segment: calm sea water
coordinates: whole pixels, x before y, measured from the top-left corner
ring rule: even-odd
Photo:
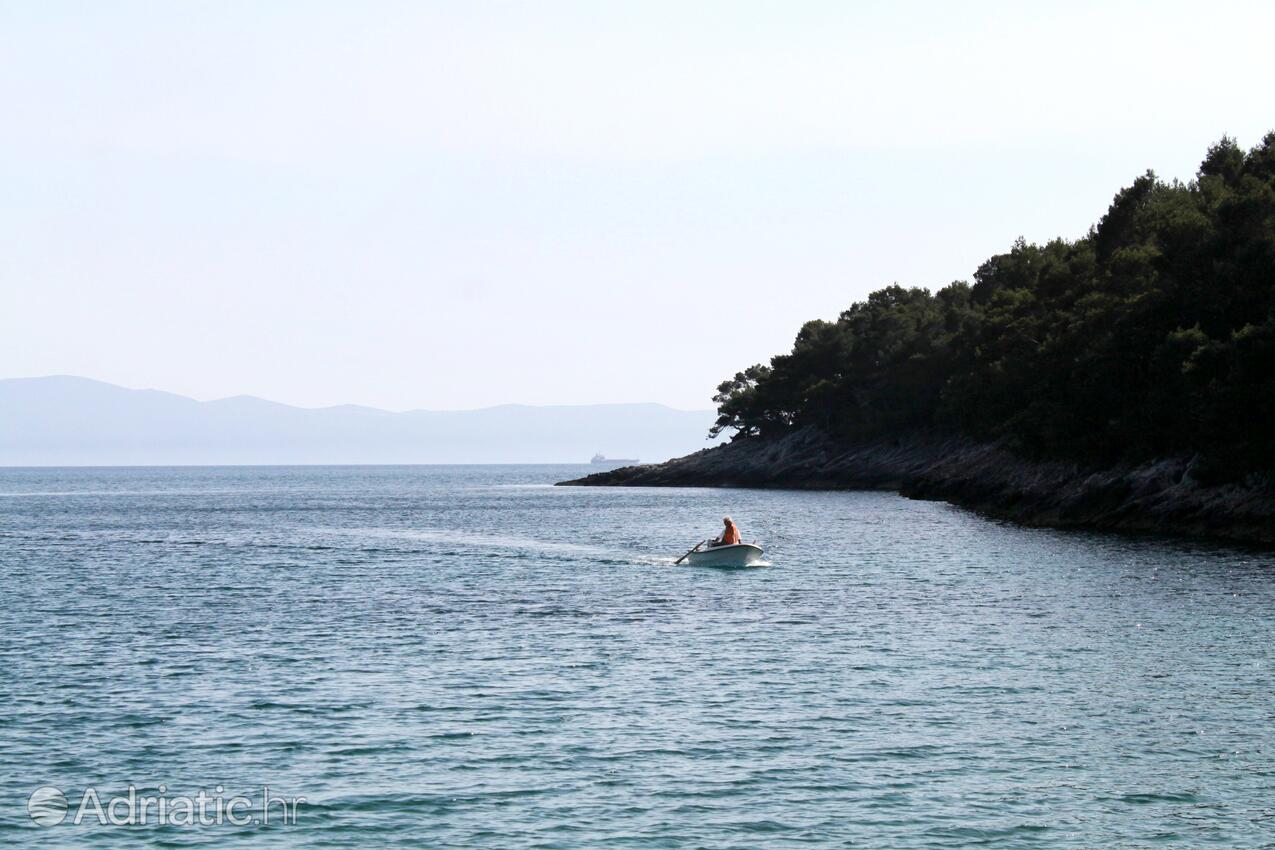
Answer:
[[[1021,529],[942,505],[876,494],[549,487],[581,466],[0,470],[0,845],[30,847],[796,848],[1275,846],[1275,555],[1209,544]],[[295,823],[248,826],[102,825],[94,818],[42,828],[28,817],[28,796],[41,785],[63,790],[73,815],[88,788],[105,804],[132,784],[139,794],[186,795],[305,796]],[[717,529],[725,512],[766,545],[773,566],[739,572],[670,566],[674,556]]]

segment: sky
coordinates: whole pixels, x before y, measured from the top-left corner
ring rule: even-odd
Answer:
[[[1079,237],[1102,215],[1116,190],[1147,170],[1189,180],[1208,146],[1227,133],[1249,148],[1275,127],[1275,66],[1269,51],[1273,3],[1155,3],[687,2],[38,2],[0,3],[0,377],[71,374],[209,399],[245,393],[303,406],[355,403],[397,410],[640,401],[706,409],[718,381],[788,348],[803,321],[834,316],[871,291],[894,282],[934,288],[962,279],[1020,235],[1031,241]]]

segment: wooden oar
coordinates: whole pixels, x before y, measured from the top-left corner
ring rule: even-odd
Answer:
[[[674,566],[678,565],[692,553],[696,551],[708,541],[704,540],[699,543],[674,562]]]

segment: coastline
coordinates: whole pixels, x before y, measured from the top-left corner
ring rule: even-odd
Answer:
[[[659,464],[624,467],[558,483],[562,486],[692,486],[838,490],[891,490],[910,498],[942,501],[1029,526],[1085,528],[1217,538],[1236,542],[1275,545],[1275,479],[1253,474],[1241,482],[1206,484],[1196,476],[1193,457],[1166,458],[1140,464],[1100,468],[1059,461],[1035,461],[1022,458],[1001,446],[927,431],[851,444],[839,443],[810,428],[774,440],[740,439]]]

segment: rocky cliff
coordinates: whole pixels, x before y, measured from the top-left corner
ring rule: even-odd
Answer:
[[[1002,447],[926,432],[850,445],[840,444],[813,430],[801,430],[776,440],[742,439],[660,464],[629,467],[597,473],[561,484],[596,486],[725,486],[809,489],[894,489],[909,497],[945,501],[1030,525],[1087,527],[1216,537],[1263,544],[1275,544],[1275,482],[1270,475],[1251,475],[1242,481],[1214,485],[1200,480],[1198,459],[1184,457],[1110,468],[1094,468],[1068,463],[1025,460]]]

